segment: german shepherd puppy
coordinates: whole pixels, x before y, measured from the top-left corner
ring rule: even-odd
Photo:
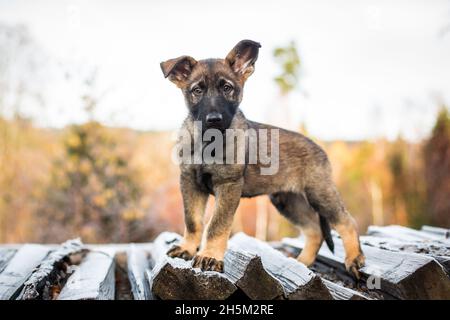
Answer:
[[[193,267],[209,270],[223,272],[223,260],[231,230],[234,214],[242,197],[250,197],[267,194],[279,212],[300,228],[305,237],[305,246],[297,260],[308,266],[312,264],[324,239],[332,251],[334,246],[330,232],[330,225],[337,231],[342,239],[346,254],[345,265],[348,271],[359,277],[358,269],[364,265],[365,258],[361,249],[355,222],[346,209],[332,179],[331,168],[327,155],[317,144],[301,134],[247,120],[239,108],[243,95],[244,83],[253,72],[258,55],[260,44],[250,40],[243,40],[238,43],[224,59],[216,59],[196,60],[189,56],[183,56],[162,62],[161,66],[164,76],[173,82],[182,90],[189,112],[182,128],[193,134],[194,121],[200,121],[203,129],[214,128],[224,132],[228,129],[279,129],[279,171],[272,175],[260,175],[261,163],[251,164],[246,163],[180,164],[181,173],[180,182],[183,199],[185,219],[185,231],[182,241],[170,249],[167,254],[172,257],[178,257],[188,260],[193,259]],[[215,206],[213,215],[203,233],[203,215],[209,194],[215,195]]]

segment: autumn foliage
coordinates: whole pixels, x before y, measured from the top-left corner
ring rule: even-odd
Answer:
[[[12,120],[0,119],[0,162],[0,242],[36,241],[45,242],[59,242],[69,237],[80,236],[87,242],[147,241],[163,230],[182,231],[182,204],[178,184],[178,169],[171,159],[173,141],[171,132],[138,132],[128,129],[106,127],[96,122],[70,126],[62,130],[39,129],[26,120],[18,118]],[[336,182],[349,210],[357,218],[361,232],[370,224],[398,224],[416,226],[427,223],[448,227],[450,223],[448,193],[449,195],[450,132],[448,112],[442,109],[430,138],[422,143],[410,143],[400,138],[395,141],[384,140],[355,142],[318,142],[326,149],[332,163]],[[243,200],[237,212],[233,231],[243,230],[267,239],[276,239],[297,232],[276,211],[264,196],[249,200]],[[211,202],[208,207],[211,212]]]

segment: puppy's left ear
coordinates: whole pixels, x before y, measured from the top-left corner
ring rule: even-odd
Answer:
[[[259,49],[261,46],[259,43],[251,40],[242,40],[230,51],[225,59],[229,64],[232,69],[238,76],[243,78],[244,81],[253,73],[254,69],[254,64],[258,57]]]
[[[195,59],[189,56],[183,56],[176,58],[172,59],[159,63],[165,78],[169,78],[173,82],[179,87],[181,88],[183,87],[197,62]]]

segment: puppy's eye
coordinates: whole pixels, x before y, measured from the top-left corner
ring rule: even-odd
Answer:
[[[192,91],[193,94],[198,96],[202,94],[203,92],[203,90],[199,87],[197,86],[193,88]]]
[[[227,93],[231,92],[233,89],[233,87],[232,86],[228,84],[224,84],[223,89],[224,92]]]

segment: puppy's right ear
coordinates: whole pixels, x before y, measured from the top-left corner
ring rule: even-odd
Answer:
[[[197,62],[195,59],[189,56],[182,56],[177,58],[168,60],[160,63],[161,68],[165,78],[169,78],[173,82],[179,87],[182,88],[192,71],[192,70]]]

